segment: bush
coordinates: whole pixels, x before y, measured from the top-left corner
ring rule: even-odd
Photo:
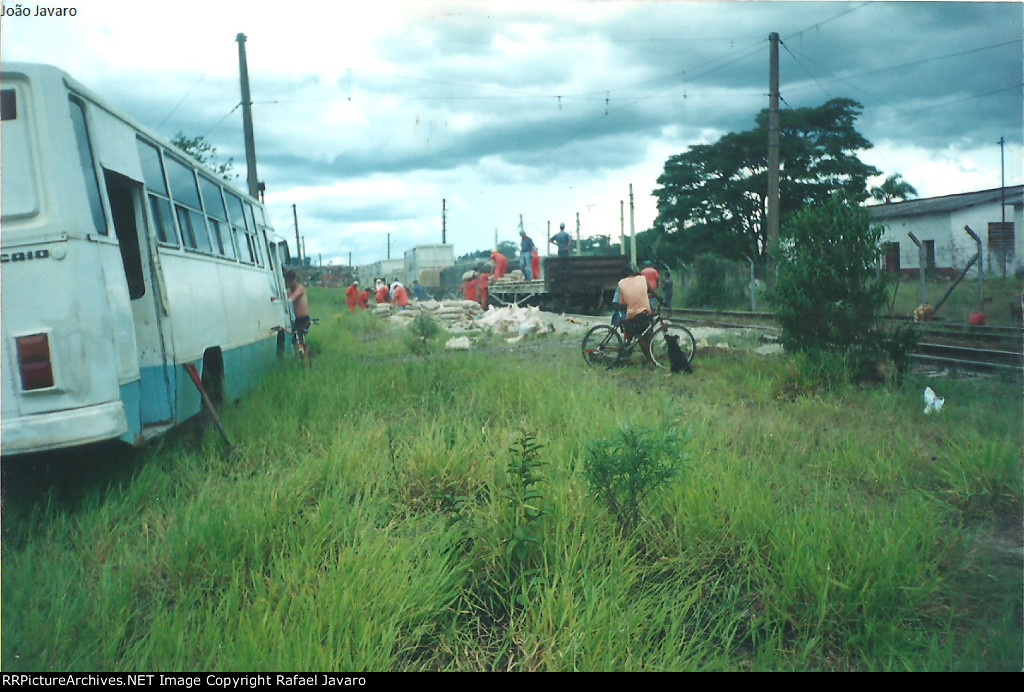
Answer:
[[[882,228],[872,225],[865,209],[833,196],[825,205],[807,208],[795,214],[781,231],[779,245],[775,251],[778,273],[773,301],[776,319],[782,330],[782,344],[788,350],[800,353],[836,353],[846,356],[851,377],[856,380],[878,369],[879,360],[894,362],[897,375],[905,371],[916,337],[913,331],[904,329],[892,335],[881,327],[880,314],[887,301],[885,287],[878,274]]]
[[[585,478],[594,493],[617,519],[624,534],[630,532],[639,522],[641,504],[650,493],[679,472],[685,460],[682,452],[683,440],[674,430],[660,431],[623,426],[615,438],[595,441],[589,445],[584,465]]]

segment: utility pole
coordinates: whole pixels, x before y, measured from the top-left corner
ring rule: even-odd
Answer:
[[[635,268],[637,265],[635,231],[634,202],[632,184],[629,184],[630,216],[630,251],[631,263]]]
[[[1005,194],[1005,138],[1001,137],[999,142],[1001,153],[1001,208],[1000,243],[1000,259],[1002,266],[1002,279],[1007,278],[1006,269],[1007,241],[1008,237],[1006,225],[1005,211],[1006,207]]]
[[[625,245],[624,214],[624,201],[620,199],[620,254],[625,255],[626,248]]]
[[[581,229],[579,211],[576,214],[576,226],[575,253],[578,257],[581,251],[580,234]]]
[[[442,199],[442,244],[446,244],[446,199]]]
[[[260,185],[258,181],[256,166],[256,158],[252,119],[252,104],[250,94],[245,46],[246,36],[240,32],[236,37],[238,44],[242,107],[243,111],[243,123],[247,168],[247,178],[249,194],[255,199],[260,199]]]
[[[296,240],[296,247],[298,254],[298,261],[301,266],[302,260],[302,255],[301,250],[299,230],[298,226],[296,205],[294,204],[292,205],[293,211],[293,215],[295,228]]]
[[[388,233],[387,236],[387,250],[386,259],[390,260],[390,251],[391,247],[390,240],[390,233]]]
[[[768,151],[769,155],[768,168],[767,231],[768,248],[765,248],[767,260],[766,282],[774,287],[775,263],[771,255],[772,249],[778,242],[779,236],[780,193],[779,188],[780,145],[779,96],[779,33],[773,32],[769,35],[770,45],[770,84],[769,133]]]

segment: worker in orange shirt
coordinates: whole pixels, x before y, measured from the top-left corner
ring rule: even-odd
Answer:
[[[489,297],[488,293],[489,289],[489,280],[490,276],[488,273],[484,272],[479,274],[478,285],[478,291],[479,301],[484,310],[488,309]]]
[[[346,304],[351,312],[356,312],[358,299],[358,281],[353,281],[346,291]]]
[[[475,271],[468,271],[463,276],[462,286],[461,288],[463,296],[466,300],[477,301],[477,287],[478,283],[476,273]]]
[[[541,260],[536,246],[535,245],[532,254],[532,276],[533,280],[541,280]]]
[[[494,264],[494,279],[496,280],[504,277],[508,269],[508,258],[504,255],[496,250],[491,253],[490,259]]]
[[[358,307],[363,310],[367,310],[370,295],[370,291],[368,287],[365,287],[358,297]]]
[[[653,267],[652,262],[649,260],[645,262],[645,266],[640,272],[646,279],[650,288],[656,292],[659,290],[659,283],[660,275],[656,268]]]
[[[389,290],[387,284],[383,282],[381,282],[378,287],[375,296],[377,304],[382,305],[389,303]]]
[[[394,287],[393,295],[394,301],[400,310],[406,310],[410,303],[408,292],[405,286],[398,282]]]

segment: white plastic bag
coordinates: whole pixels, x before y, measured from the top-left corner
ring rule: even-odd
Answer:
[[[944,398],[937,397],[934,391],[930,387],[926,387],[923,396],[925,404],[924,414],[939,413],[944,403]]]

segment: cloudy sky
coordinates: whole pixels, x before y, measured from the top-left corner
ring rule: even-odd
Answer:
[[[630,230],[630,186],[636,231],[649,228],[657,212],[652,194],[667,157],[728,133],[752,129],[756,113],[768,106],[769,33],[779,33],[782,108],[816,107],[831,98],[853,98],[865,107],[856,128],[875,145],[860,158],[888,174],[899,173],[925,197],[1000,187],[1002,137],[1006,185],[1022,184],[1024,10],[1020,2],[716,2],[629,0],[372,0],[357,3],[182,0],[161,5],[113,0],[79,2],[75,17],[4,17],[0,23],[0,60],[53,63],[164,137],[201,135],[233,162],[239,188],[246,187],[236,34],[245,33],[258,163],[273,224],[294,245],[293,204],[307,254],[324,263],[365,264],[401,254],[417,245],[442,242],[442,223],[457,256],[492,247],[497,240],[517,240],[519,223],[541,244],[560,221],[588,236]]]

